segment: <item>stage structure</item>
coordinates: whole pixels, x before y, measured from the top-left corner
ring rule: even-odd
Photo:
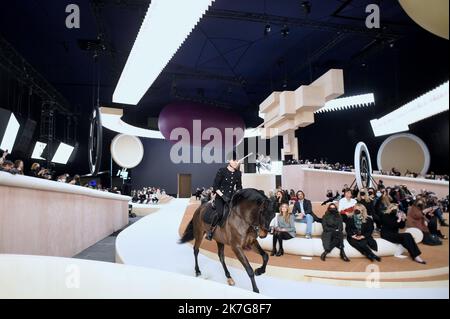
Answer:
[[[259,109],[260,115],[264,121],[263,125],[264,129],[261,129],[261,138],[269,139],[276,136],[283,136],[283,148],[281,154],[284,160],[286,156],[290,156],[294,159],[298,159],[298,142],[294,132],[299,128],[304,127],[314,123],[314,113],[318,110],[324,107],[325,103],[338,97],[344,94],[344,89],[343,70],[339,69],[331,69],[310,85],[302,85],[297,90],[293,91],[273,92],[266,100],[262,102]]]

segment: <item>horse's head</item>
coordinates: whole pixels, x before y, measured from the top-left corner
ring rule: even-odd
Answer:
[[[239,190],[232,198],[232,207],[240,207],[241,217],[243,219],[256,231],[258,236],[262,238],[265,238],[269,232],[270,227],[270,223],[274,216],[274,214],[270,200],[265,196],[263,192],[252,188]]]
[[[274,217],[276,215],[275,214],[272,208],[271,201],[267,198],[266,197],[260,206],[258,214],[259,214],[259,224],[258,235],[260,238],[264,238],[268,235],[270,228],[270,223]]]

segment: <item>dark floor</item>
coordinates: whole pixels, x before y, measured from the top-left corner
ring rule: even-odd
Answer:
[[[103,239],[92,246],[86,249],[73,257],[73,258],[99,261],[110,262],[115,262],[115,241],[117,236],[121,231],[135,222],[142,217],[136,217],[134,218],[129,218],[129,223],[127,226],[120,230]]]

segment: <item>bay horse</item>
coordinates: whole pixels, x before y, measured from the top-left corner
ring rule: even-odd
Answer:
[[[228,284],[232,286],[235,284],[229,272],[225,263],[224,246],[229,245],[239,261],[241,262],[250,278],[254,292],[259,293],[254,277],[265,273],[266,268],[269,258],[268,254],[262,249],[257,240],[258,237],[265,238],[269,231],[269,225],[274,216],[270,200],[260,191],[252,188],[248,188],[237,191],[232,198],[230,202],[229,213],[225,221],[222,226],[217,226],[214,233],[213,238],[217,243],[219,259],[223,267]],[[186,228],[179,242],[180,244],[188,242],[195,239],[193,250],[195,259],[195,275],[200,277],[201,273],[198,264],[198,257],[199,249],[205,234],[210,229],[210,224],[204,222],[204,216],[208,209],[212,209],[212,204],[208,202],[196,209],[192,219]],[[244,252],[246,250],[252,250],[262,256],[263,263],[261,267],[253,270]]]

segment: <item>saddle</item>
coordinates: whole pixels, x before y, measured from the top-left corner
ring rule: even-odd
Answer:
[[[211,202],[208,202],[205,204],[206,208],[205,212],[203,216],[203,221],[206,223],[211,225],[214,220],[218,214],[217,210],[214,208]],[[224,208],[224,213],[222,217],[222,218],[217,225],[221,227],[225,224],[225,220],[226,221],[230,211],[230,208]]]

